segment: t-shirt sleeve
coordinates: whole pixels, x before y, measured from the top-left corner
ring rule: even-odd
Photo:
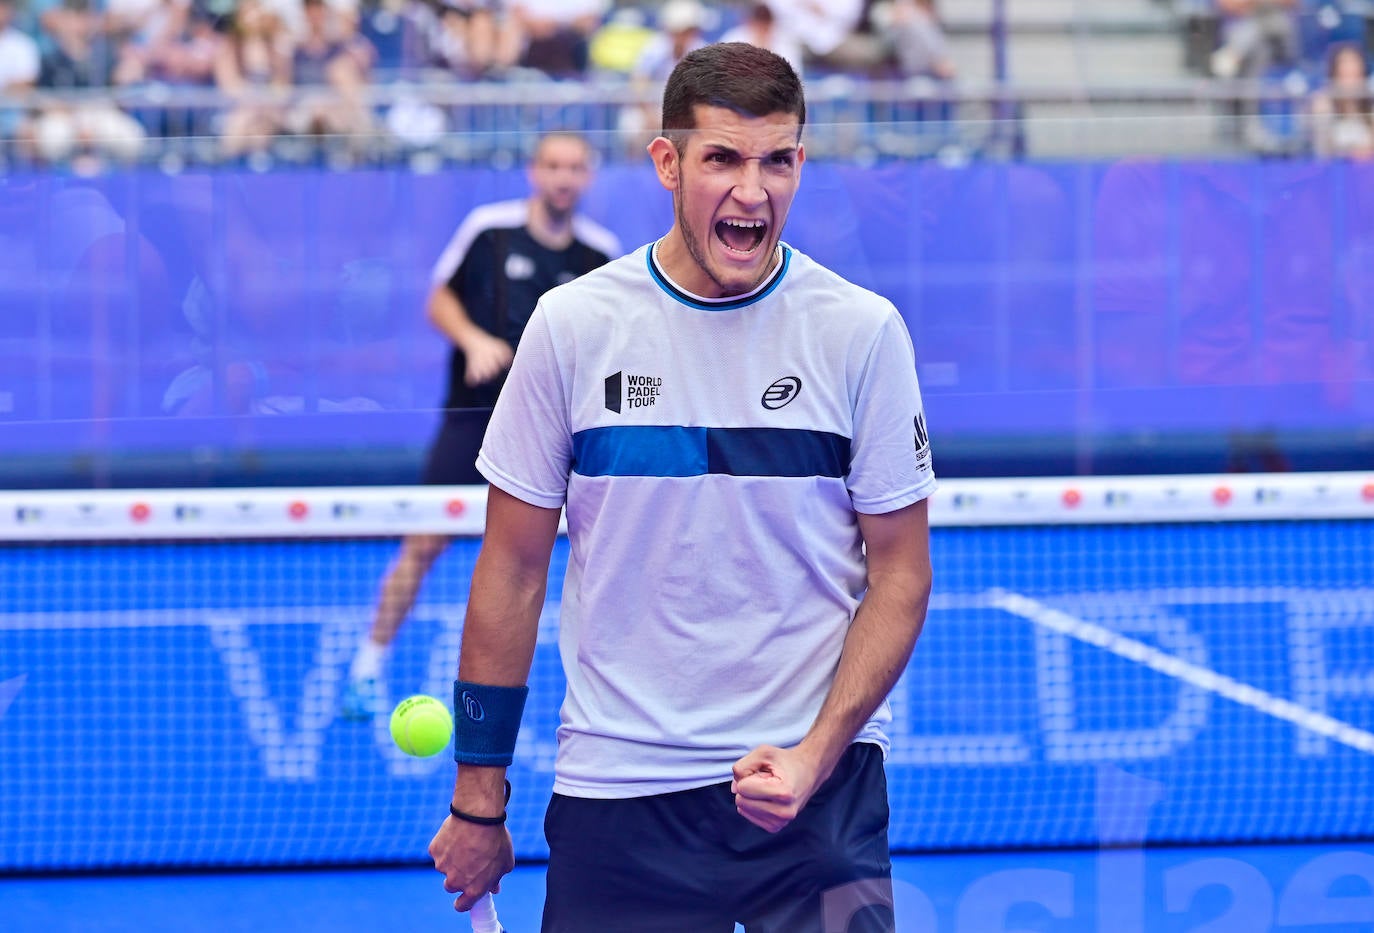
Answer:
[[[894,511],[930,496],[936,487],[929,436],[916,372],[914,351],[907,326],[893,308],[879,330],[860,374],[854,405],[854,421],[848,486],[855,510],[869,515]]]
[[[485,212],[478,210],[470,213],[459,226],[440,255],[431,271],[431,286],[451,284],[460,271],[468,254],[474,243],[489,226],[488,218]]]
[[[568,397],[545,307],[542,301],[536,308],[522,338],[505,383],[497,401],[477,459],[477,469],[493,485],[523,501],[543,508],[560,508],[564,504],[571,466],[572,446]]]

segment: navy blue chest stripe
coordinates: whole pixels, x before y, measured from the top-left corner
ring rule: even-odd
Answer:
[[[610,426],[577,431],[573,437],[573,472],[585,476],[622,476],[685,477],[718,474],[741,476],[844,478],[849,471],[850,439],[824,431],[772,428],[717,428],[674,426]]]

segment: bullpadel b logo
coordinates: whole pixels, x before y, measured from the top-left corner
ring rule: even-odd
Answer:
[[[775,381],[765,390],[761,399],[761,403],[764,408],[770,410],[776,410],[785,406],[795,399],[800,392],[802,383],[799,377],[789,376]]]

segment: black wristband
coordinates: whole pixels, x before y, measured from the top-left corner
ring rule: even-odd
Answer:
[[[487,817],[470,814],[460,810],[450,803],[450,814],[456,819],[482,826],[496,826],[503,825],[507,820],[507,813],[504,809],[501,815],[493,817]],[[504,786],[505,803],[508,804],[511,792],[510,782],[506,779]]]

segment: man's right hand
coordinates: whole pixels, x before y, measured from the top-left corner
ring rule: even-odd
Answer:
[[[449,816],[430,843],[428,850],[438,871],[444,875],[444,889],[450,893],[459,895],[454,904],[456,911],[466,912],[484,895],[490,891],[499,892],[500,879],[514,868],[513,841],[506,826],[481,826]]]
[[[505,340],[489,335],[475,336],[463,350],[466,361],[464,380],[469,387],[485,384],[494,380],[510,368],[514,353],[513,348]]]

